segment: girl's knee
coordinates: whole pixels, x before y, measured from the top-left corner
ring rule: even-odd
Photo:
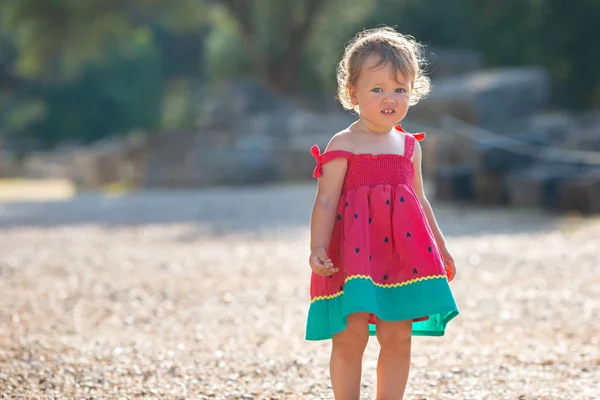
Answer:
[[[376,333],[378,341],[382,347],[401,347],[410,345],[412,335],[412,321],[400,321],[392,322],[379,320],[376,327]]]
[[[346,328],[341,332],[333,335],[333,345],[337,347],[341,346],[365,350],[369,338],[368,319],[368,314],[364,313],[359,313],[357,314],[352,314],[347,317],[347,321]]]

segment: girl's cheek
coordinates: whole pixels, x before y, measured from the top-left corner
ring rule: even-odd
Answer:
[[[410,94],[406,93],[402,93],[397,97],[397,101],[404,103],[408,103],[410,100]]]

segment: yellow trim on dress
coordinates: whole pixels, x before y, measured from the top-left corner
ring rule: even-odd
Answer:
[[[438,279],[445,279],[447,275],[434,275],[412,279],[407,281],[390,284],[383,284],[373,281],[372,277],[365,275],[353,275],[346,278],[344,284],[353,279],[363,279],[370,280],[375,286],[385,288],[394,288],[403,286],[407,286],[411,284],[427,280]],[[311,304],[317,301],[324,300],[330,300],[340,296],[345,292],[342,290],[331,295],[323,296],[316,296],[311,300]]]

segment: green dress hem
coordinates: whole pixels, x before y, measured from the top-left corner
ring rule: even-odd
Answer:
[[[347,278],[342,291],[327,298],[315,298],[311,303],[308,314],[305,339],[311,341],[326,340],[345,329],[347,316],[354,313],[364,312],[376,315],[380,320],[389,321],[397,321],[412,320],[428,316],[427,320],[413,322],[412,331],[412,336],[444,336],[447,324],[458,315],[459,311],[452,294],[447,279],[443,277],[433,277],[433,279],[424,279],[408,284],[384,285],[375,283],[367,276],[355,276]],[[376,324],[369,324],[369,336],[376,336]]]

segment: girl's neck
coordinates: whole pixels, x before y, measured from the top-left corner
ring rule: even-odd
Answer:
[[[356,123],[359,129],[367,133],[380,135],[387,134],[393,130],[393,126],[389,127],[386,127],[374,124],[364,119],[359,117],[358,121]]]

